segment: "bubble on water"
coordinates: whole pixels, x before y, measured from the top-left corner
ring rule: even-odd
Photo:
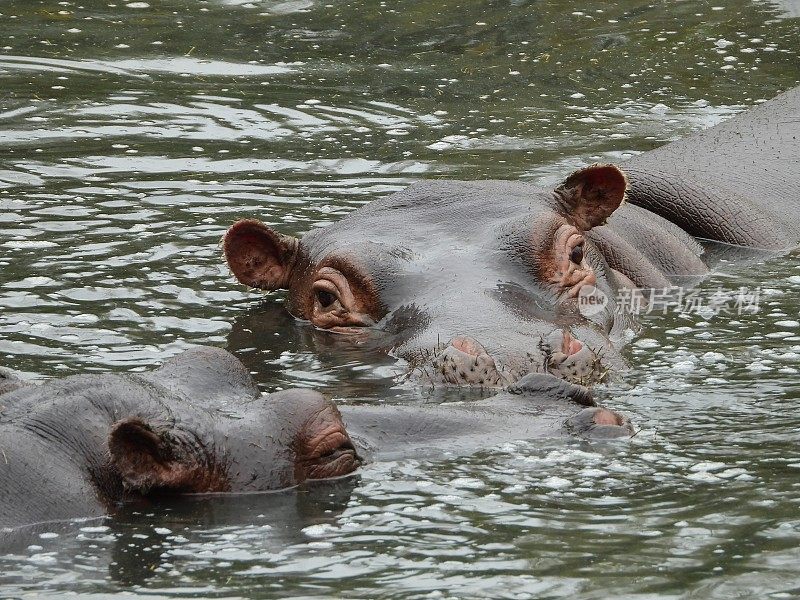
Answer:
[[[109,531],[111,527],[105,526],[88,526],[80,528],[80,531],[86,533],[104,533]]]
[[[695,363],[690,360],[683,360],[685,361],[680,361],[673,364],[672,367],[673,370],[679,372],[687,372],[691,371],[695,369]]]
[[[686,476],[686,478],[694,481],[708,483],[713,483],[721,481],[721,479],[715,475],[709,472],[703,471],[699,471],[701,472],[692,473]]]
[[[327,523],[323,523],[309,526],[301,530],[304,534],[310,537],[323,537],[335,532],[338,531],[338,527]]]
[[[568,488],[573,486],[572,482],[564,478],[557,476],[550,476],[541,482],[541,486],[559,490]]]
[[[689,470],[695,472],[706,471],[715,471],[726,468],[726,464],[722,462],[716,461],[704,461],[691,466]]]
[[[453,487],[471,489],[481,489],[486,487],[485,483],[480,480],[475,478],[465,477],[458,477],[460,478],[453,479],[450,483]]]
[[[771,367],[767,366],[767,365],[760,361],[755,361],[749,364],[744,367],[751,371],[756,372],[762,372],[771,370]]]
[[[687,326],[682,326],[666,330],[665,333],[671,335],[682,335],[694,331],[694,328]]]
[[[47,565],[56,564],[57,562],[56,553],[40,553],[31,555],[27,560],[31,563],[43,565]]]

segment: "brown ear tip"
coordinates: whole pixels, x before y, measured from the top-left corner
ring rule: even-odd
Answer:
[[[223,244],[226,255],[231,247],[243,238],[249,238],[259,236],[270,237],[270,230],[263,222],[253,219],[242,219],[237,221],[228,228],[223,238]]]
[[[246,229],[258,229],[262,231],[267,231],[268,227],[261,221],[257,219],[248,218],[244,219],[240,219],[234,222],[229,229],[229,232],[238,230],[243,228]]]
[[[626,188],[627,188],[628,180],[626,173],[619,167],[612,163],[595,163],[584,169],[591,175],[593,179],[606,181],[608,183],[615,180]]]

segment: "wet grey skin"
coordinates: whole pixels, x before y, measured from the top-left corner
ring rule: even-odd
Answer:
[[[262,396],[243,364],[227,352],[213,348],[196,348],[168,361],[160,368],[150,373],[77,375],[17,389],[0,395],[0,530],[21,525],[98,516],[114,511],[121,502],[144,501],[163,495],[220,492],[259,492],[289,488],[303,481],[347,475],[360,464],[334,404],[314,391],[295,389]]]
[[[395,460],[403,458],[427,458],[443,454],[464,455],[512,441],[566,438],[583,438],[598,440],[631,437],[634,433],[633,425],[626,416],[597,404],[590,389],[543,373],[528,374],[504,390],[485,400],[420,406],[398,405],[369,406],[340,404],[339,408],[348,431],[363,460]]]
[[[386,351],[407,361],[410,379],[435,385],[505,387],[529,373],[547,373],[574,383],[593,384],[625,366],[619,351],[635,323],[616,303],[620,290],[693,285],[713,269],[716,255],[708,250],[710,240],[734,248],[780,253],[796,247],[800,238],[800,92],[800,87],[716,127],[635,157],[620,167],[594,164],[571,175],[553,190],[513,181],[426,181],[366,205],[327,227],[312,230],[299,239],[280,234],[254,219],[239,221],[230,228],[223,241],[226,260],[239,281],[257,289],[288,289],[287,307],[294,316],[353,339],[354,344],[382,344]],[[581,314],[575,301],[579,294],[606,301],[595,314]]]
[[[125,503],[142,502],[188,494],[228,492],[262,492],[288,488],[308,480],[328,479],[350,474],[366,460],[429,455],[437,449],[467,453],[512,440],[576,436],[599,439],[630,436],[634,432],[628,418],[596,404],[589,389],[546,375],[529,375],[494,399],[457,406],[344,406],[346,426],[336,406],[316,391],[295,389],[262,396],[245,367],[233,355],[215,348],[196,348],[170,360],[159,369],[145,374],[73,376],[0,394],[0,538],[22,526],[100,516],[116,510]]]

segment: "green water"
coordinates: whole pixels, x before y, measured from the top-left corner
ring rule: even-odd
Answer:
[[[194,344],[229,347],[252,368],[265,390],[307,384],[337,397],[420,399],[418,391],[393,387],[393,360],[350,347],[285,316],[276,296],[265,301],[234,283],[220,259],[219,238],[234,219],[254,215],[288,234],[323,226],[362,204],[424,178],[504,178],[553,183],[574,167],[593,161],[617,161],[716,122],[798,84],[800,73],[800,8],[796,2],[597,2],[584,9],[563,1],[362,2],[116,1],[3,0],[0,4],[0,361],[36,380],[78,372],[148,368]],[[641,432],[630,441],[606,445],[554,442],[494,446],[474,456],[374,464],[353,480],[281,494],[199,502],[51,529],[0,555],[0,597],[80,596],[221,597],[786,598],[800,596],[800,471],[798,389],[800,264],[794,256],[728,270],[703,284],[704,291],[762,288],[760,312],[741,316],[664,315],[647,317],[642,337],[626,351],[633,370],[603,393],[606,403],[633,416]]]

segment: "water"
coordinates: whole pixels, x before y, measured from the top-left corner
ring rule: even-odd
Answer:
[[[160,2],[9,0],[0,5],[0,354],[2,363],[36,380],[88,371],[146,369],[194,344],[212,344],[232,349],[251,367],[265,390],[305,384],[337,396],[416,401],[423,392],[393,387],[394,361],[350,346],[284,315],[279,294],[265,301],[234,283],[220,259],[219,238],[234,219],[253,215],[290,234],[326,225],[358,206],[423,178],[507,178],[553,183],[574,167],[594,160],[620,160],[716,122],[799,83],[800,27],[797,2],[600,2],[583,9],[565,1],[355,2],[204,0]],[[633,416],[642,431],[630,441],[607,444],[518,442],[465,457],[368,465],[357,478],[285,493],[129,509],[111,520],[47,525],[0,556],[0,596],[114,595],[220,597],[348,597],[669,598],[796,597],[800,592],[800,452],[797,448],[800,268],[795,255],[730,269],[704,283],[703,293],[761,287],[760,312],[742,315],[649,315],[641,338],[627,349],[632,370],[603,393],[608,404]]]

